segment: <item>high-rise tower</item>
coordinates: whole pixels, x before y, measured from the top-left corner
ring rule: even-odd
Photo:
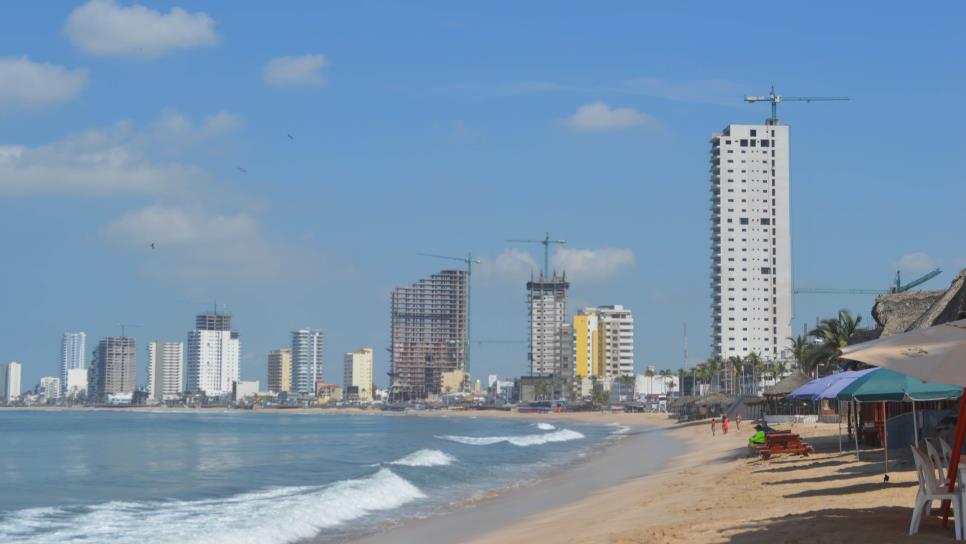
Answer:
[[[792,302],[791,291],[791,257],[789,187],[789,126],[777,124],[763,125],[731,125],[711,137],[710,179],[711,223],[712,353],[726,362],[732,356],[745,356],[753,352],[767,360],[786,359],[791,329]],[[731,378],[732,372],[725,372],[726,380]]]
[[[291,361],[291,392],[298,397],[307,398],[316,398],[316,381],[322,378],[323,366],[323,335],[322,331],[305,328],[292,332]]]
[[[231,315],[215,313],[198,315],[196,319],[196,328],[188,333],[187,348],[186,391],[190,393],[202,392],[209,396],[218,396],[232,393],[233,383],[239,380],[239,365],[240,343],[238,332],[231,330]]]
[[[60,381],[63,392],[66,393],[68,380],[68,371],[72,369],[84,368],[86,336],[85,332],[64,332],[62,340],[62,344],[60,366]]]
[[[545,278],[542,274],[539,279],[527,282],[529,317],[529,350],[530,376],[547,376],[554,375],[560,367],[561,355],[561,327],[565,322],[567,315],[566,295],[569,284],[566,280],[566,275],[558,276],[555,272],[551,278]]]

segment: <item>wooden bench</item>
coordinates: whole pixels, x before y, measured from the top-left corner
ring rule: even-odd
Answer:
[[[803,456],[807,456],[815,450],[805,442],[801,441],[800,436],[789,431],[766,432],[765,439],[765,443],[760,445],[756,446],[756,451],[761,455],[763,460],[768,460],[772,455],[789,454],[798,454]]]

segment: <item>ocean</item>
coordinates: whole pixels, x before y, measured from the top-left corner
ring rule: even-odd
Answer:
[[[499,490],[546,477],[622,435],[626,427],[481,418],[237,412],[150,412],[120,411],[0,411],[0,543],[247,543],[270,544],[341,541],[373,532],[391,523],[436,515]]]

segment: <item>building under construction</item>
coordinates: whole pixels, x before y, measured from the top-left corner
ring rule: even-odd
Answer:
[[[467,313],[468,275],[466,271],[454,270],[443,270],[410,286],[394,289],[391,299],[391,395],[394,400],[420,399],[441,393],[442,373],[456,370],[463,371],[465,367],[465,353],[467,329]]]
[[[527,284],[529,316],[529,343],[530,347],[528,355],[531,376],[549,376],[561,373],[562,365],[571,363],[562,363],[561,332],[567,318],[566,292],[569,287],[565,274],[558,276],[555,271],[552,277],[546,278],[543,274],[537,279],[532,279]],[[572,329],[563,334],[570,335],[570,342],[563,345],[572,346]],[[565,354],[569,362],[572,354],[572,347]]]

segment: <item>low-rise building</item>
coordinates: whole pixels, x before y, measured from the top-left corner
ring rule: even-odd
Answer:
[[[342,387],[337,384],[329,384],[319,381],[316,386],[316,390],[318,401],[321,404],[336,402],[339,402],[343,400],[343,394]]]
[[[60,378],[51,376],[43,376],[40,380],[38,387],[38,394],[44,397],[47,402],[56,401],[61,398],[61,387]]]
[[[259,393],[260,383],[257,379],[254,381],[236,381],[233,383],[232,398],[233,401],[238,402],[247,399],[257,398]]]

